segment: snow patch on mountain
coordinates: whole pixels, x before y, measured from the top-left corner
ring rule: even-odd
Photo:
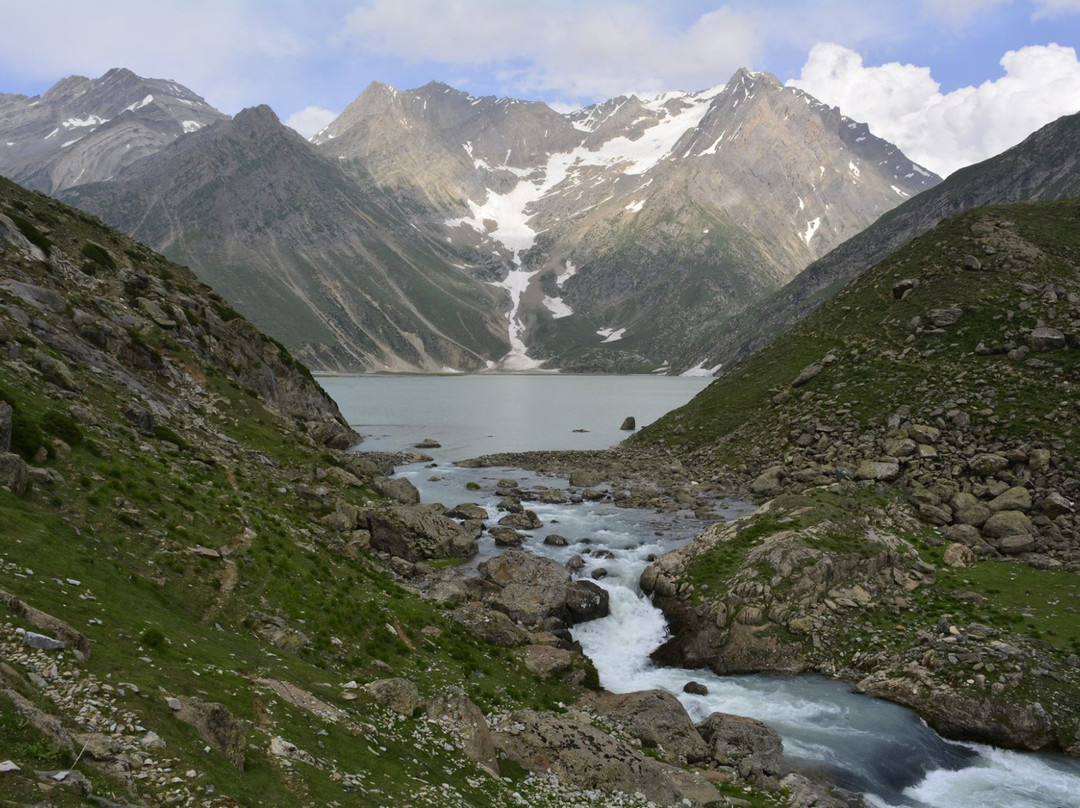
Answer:
[[[722,362],[710,367],[706,367],[705,364],[709,359],[705,359],[695,366],[684,371],[679,375],[683,377],[704,377],[713,376],[722,366]]]
[[[597,334],[604,337],[603,343],[609,343],[621,340],[627,330],[626,328],[615,329],[611,328],[597,329]]]
[[[153,94],[148,94],[140,101],[127,106],[124,111],[135,111],[153,102],[154,98]]]
[[[560,319],[572,315],[574,310],[560,297],[555,297],[545,296],[542,301],[544,306],[550,311],[554,319]]]

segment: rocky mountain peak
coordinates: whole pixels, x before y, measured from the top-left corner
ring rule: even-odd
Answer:
[[[174,81],[142,78],[126,68],[114,68],[95,80],[77,75],[60,80],[40,98],[31,99],[15,96],[0,97],[0,116],[9,146],[0,153],[0,172],[28,187],[52,193],[71,186],[103,180],[176,139],[227,117],[205,102],[203,98]]]

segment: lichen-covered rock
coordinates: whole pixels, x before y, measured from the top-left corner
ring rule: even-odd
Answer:
[[[685,797],[700,805],[720,801],[720,794],[703,777],[686,773],[675,767],[655,761],[613,736],[587,723],[584,717],[571,714],[560,715],[524,710],[499,717],[492,722],[493,735],[498,752],[529,771],[553,773],[566,782],[585,788],[643,794],[648,799],[663,805],[673,805]]]
[[[451,731],[461,742],[462,750],[468,758],[494,776],[499,777],[499,767],[495,745],[488,723],[483,713],[465,694],[463,690],[455,687],[430,699],[426,705],[426,711],[428,719]]]
[[[372,695],[378,705],[386,707],[403,716],[410,717],[421,704],[421,700],[416,685],[411,681],[401,678],[387,678],[373,681],[365,685],[363,689]]]
[[[591,709],[615,723],[625,733],[641,741],[643,747],[656,749],[665,761],[675,764],[697,763],[706,759],[709,753],[707,745],[678,699],[669,692],[661,690],[648,690],[621,694],[604,693],[589,697],[586,703]]]
[[[755,719],[723,713],[715,712],[697,725],[697,730],[706,743],[709,756],[716,764],[736,770],[741,778],[763,787],[775,788],[777,784],[776,778],[783,772],[783,743],[778,733],[766,724]]]
[[[245,762],[248,730],[247,722],[235,718],[224,705],[214,702],[207,702],[195,697],[180,699],[181,707],[175,714],[177,718],[193,726],[206,743],[218,752],[234,767],[242,770]]]
[[[459,524],[443,514],[444,509],[440,504],[426,505],[385,505],[368,508],[361,512],[361,521],[366,520],[366,528],[370,532],[372,548],[414,562],[427,559],[468,558],[476,553],[477,547],[475,538]]]

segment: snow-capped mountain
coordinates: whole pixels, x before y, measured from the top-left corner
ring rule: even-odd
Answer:
[[[620,97],[565,115],[537,102],[470,95],[437,82],[407,92],[374,83],[309,143],[288,132],[269,110],[249,111],[232,122],[181,86],[115,69],[99,79],[66,78],[39,99],[0,95],[0,145],[0,172],[80,206],[193,268],[246,315],[315,367],[342,370],[544,369],[658,371],[688,367],[690,354],[700,355],[700,337],[794,277],[803,268],[907,198],[940,181],[858,123],[766,74],[739,71],[728,83],[703,91]]]
[[[51,194],[68,187],[107,179],[126,166],[158,150],[180,136],[227,117],[190,90],[169,80],[141,78],[128,69],[115,68],[96,80],[74,75],[61,81],[41,96],[0,94],[0,172],[27,187]]]
[[[511,353],[502,366],[519,370],[546,364],[593,369],[658,367],[675,360],[681,346],[703,322],[729,317],[762,295],[782,286],[804,267],[896,205],[940,180],[859,124],[768,75],[739,71],[726,85],[695,93],[669,93],[652,98],[621,97],[563,116],[542,104],[467,95],[439,83],[404,92],[374,83],[312,141],[356,178],[369,178],[424,210],[416,226],[438,233],[475,255],[470,270],[509,292]]]

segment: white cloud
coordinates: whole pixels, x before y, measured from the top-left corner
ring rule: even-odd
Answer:
[[[820,43],[812,49],[799,79],[789,82],[858,120],[867,122],[874,133],[898,145],[909,157],[942,175],[995,155],[1023,140],[1030,132],[1059,117],[1080,111],[1080,65],[1074,48],[1055,45],[1031,46],[1007,52],[1000,61],[1005,73],[999,78],[943,94],[928,68],[895,63],[866,67],[860,54],[836,44]]]
[[[519,3],[502,0],[412,0],[374,0],[348,14],[342,39],[363,51],[391,54],[416,62],[431,61],[460,68],[487,69],[517,94],[556,93],[568,101],[609,97],[627,92],[653,92],[672,89],[697,90],[726,81],[737,68],[757,62],[764,44],[759,13],[723,6],[702,15],[686,27],[673,24],[659,8],[645,2],[583,3],[576,0],[533,0]]]
[[[334,120],[340,114],[330,110],[314,106],[309,106],[292,114],[284,121],[285,125],[293,129],[306,138],[310,138]]]

